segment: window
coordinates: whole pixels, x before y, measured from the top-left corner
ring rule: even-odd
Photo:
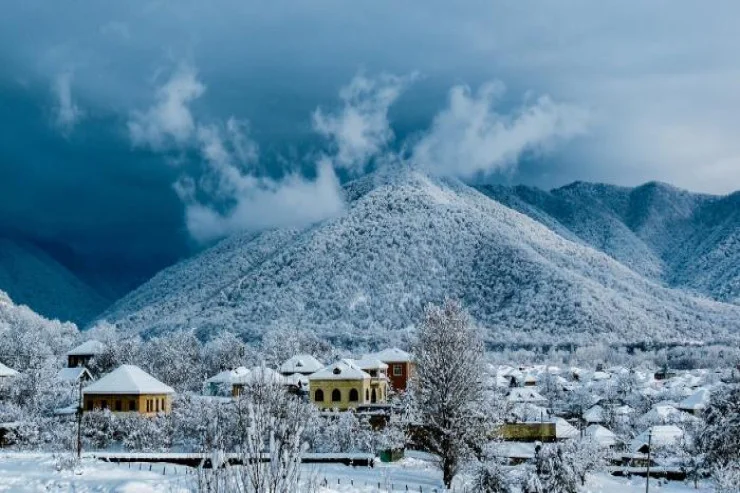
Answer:
[[[158,413],[160,410],[160,403],[159,399],[157,399],[155,400],[156,406],[156,412]]]
[[[88,400],[86,403],[87,412],[88,411],[92,411],[93,409],[94,404],[92,400]]]
[[[315,392],[314,396],[314,400],[317,402],[323,402],[324,400],[324,393],[322,389],[317,389]]]
[[[130,400],[129,403],[129,411],[137,411],[137,401],[135,400]]]
[[[163,397],[161,400],[161,408],[164,413],[165,410],[165,400]]]
[[[334,389],[332,392],[332,402],[340,402],[341,400],[341,391],[338,389]]]
[[[365,400],[368,401],[370,400],[370,394],[368,389],[366,389],[365,396]]]
[[[357,390],[358,389],[351,389],[349,393],[349,401],[352,402],[358,402],[359,400],[359,394]]]
[[[115,403],[115,411],[120,412],[122,411],[122,401],[120,400],[116,400]]]
[[[393,375],[396,376],[402,376],[403,374],[403,370],[402,365],[398,364],[394,364],[396,365],[393,365]]]

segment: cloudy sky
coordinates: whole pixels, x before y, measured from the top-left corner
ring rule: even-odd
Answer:
[[[134,0],[123,2],[25,0],[4,4],[0,23],[0,229],[39,239],[106,262],[113,258],[149,271],[233,231],[307,223],[342,211],[339,183],[380,165],[417,166],[430,172],[469,180],[556,187],[579,179],[633,185],[657,179],[699,192],[726,193],[740,188],[740,70],[737,2],[685,2],[678,0],[602,2],[567,0],[559,2],[426,0],[422,2],[314,0],[310,2],[235,0]]]

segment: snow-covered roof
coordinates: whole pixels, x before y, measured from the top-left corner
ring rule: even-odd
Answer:
[[[364,371],[375,370],[387,370],[388,366],[387,364],[380,360],[375,358],[369,358],[365,357],[362,359],[343,359],[342,361],[349,365]]]
[[[683,437],[684,433],[681,429],[674,425],[664,425],[660,426],[654,426],[644,431],[636,437],[630,442],[630,450],[636,452],[649,443],[650,438],[650,434],[652,434],[651,442],[653,447],[657,447],[668,446],[674,444]]]
[[[231,384],[237,379],[242,376],[247,374],[250,371],[245,367],[241,366],[234,369],[222,371],[214,376],[206,380],[206,383],[223,384]]]
[[[0,378],[8,377],[12,377],[18,375],[18,372],[1,363],[0,364]]]
[[[263,366],[259,366],[250,369],[245,373],[239,376],[232,381],[233,384],[238,385],[246,385],[258,383],[266,383],[285,384],[285,377],[273,369]]]
[[[617,443],[617,437],[612,431],[598,424],[592,424],[586,428],[585,435],[595,442],[597,444],[604,447],[611,447]]]
[[[555,423],[556,431],[556,439],[560,440],[563,439],[568,439],[577,438],[580,434],[579,430],[574,427],[563,418],[558,417],[550,420]]]
[[[85,342],[74,348],[67,353],[68,356],[82,356],[95,355],[99,354],[103,352],[105,348],[104,344],[96,340],[89,340]]]
[[[309,384],[309,380],[307,376],[297,373],[295,373],[286,377],[285,378],[285,385],[292,385],[297,387],[300,386],[304,388],[307,388]]]
[[[599,405],[595,405],[586,411],[583,415],[583,420],[587,423],[603,423],[605,420],[604,415],[604,411],[603,407]]]
[[[374,353],[364,355],[362,359],[376,359],[388,363],[400,363],[413,361],[413,358],[411,354],[398,348],[390,348]]]
[[[546,403],[547,399],[540,394],[535,390],[531,388],[512,388],[507,398],[508,402],[533,403]]]
[[[67,382],[71,383],[78,382],[83,375],[87,375],[87,378],[92,378],[92,376],[88,370],[84,367],[77,367],[73,368],[63,368],[59,371],[57,375],[57,379],[63,382]]]
[[[697,420],[697,418],[691,415],[678,410],[673,403],[667,402],[662,402],[656,404],[647,412],[640,417],[638,422],[646,425],[655,424],[671,424]]]
[[[174,394],[175,392],[173,388],[161,382],[138,367],[133,365],[123,365],[83,389],[83,394],[130,394],[134,395],[149,394]]]
[[[339,361],[320,370],[308,376],[310,381],[317,380],[362,380],[372,378],[369,374],[359,369],[344,362]]]
[[[698,390],[690,396],[682,401],[677,405],[678,409],[695,411],[704,409],[708,406],[711,395],[711,390],[707,388],[703,388]]]
[[[281,365],[280,369],[280,373],[287,374],[299,373],[308,374],[313,373],[321,369],[324,365],[311,355],[307,354],[300,354],[290,358]]]

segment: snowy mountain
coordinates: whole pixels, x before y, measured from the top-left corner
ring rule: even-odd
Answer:
[[[110,302],[72,272],[34,244],[14,238],[0,237],[0,290],[6,291],[17,303],[30,306],[37,312],[47,317],[83,323],[90,320],[108,306]]]
[[[717,300],[740,304],[740,191],[725,197],[695,194],[660,183],[650,183],[634,188],[627,188],[578,182],[549,192],[527,187],[512,188],[492,186],[479,187],[480,191],[508,206],[525,214],[564,236],[586,244],[606,253],[644,276],[671,286],[691,290]]]
[[[155,333],[193,327],[205,334],[228,329],[255,339],[278,325],[312,330],[340,345],[383,343],[405,337],[427,302],[439,302],[447,296],[460,298],[484,329],[491,343],[585,342],[591,339],[623,341],[698,339],[724,337],[738,328],[740,307],[691,296],[644,277],[658,278],[666,267],[660,256],[628,235],[610,243],[608,232],[576,228],[577,217],[569,223],[547,212],[537,200],[551,200],[545,193],[540,199],[524,200],[513,190],[509,202],[517,202],[525,215],[460,182],[430,178],[415,172],[374,174],[347,185],[348,208],[343,215],[303,230],[278,231],[234,236],[193,258],[166,269],[112,307],[100,317],[136,332]],[[584,221],[595,217],[616,231],[628,229],[605,213],[623,205],[626,190],[607,188],[613,196],[604,197],[603,211],[587,212]],[[586,244],[598,240],[601,233],[604,245],[615,252],[632,252],[622,260],[645,258],[634,270]],[[641,217],[641,225],[650,222],[650,215]],[[712,248],[705,256],[717,255]]]

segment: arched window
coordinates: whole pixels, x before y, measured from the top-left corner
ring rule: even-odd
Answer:
[[[332,402],[340,402],[341,400],[341,393],[339,389],[334,389],[332,392]]]
[[[365,396],[365,400],[368,401],[370,400],[370,394],[368,389],[366,389]]]
[[[314,400],[317,402],[323,402],[324,400],[324,393],[322,389],[318,389],[315,391]]]
[[[349,393],[349,401],[352,402],[358,402],[359,400],[359,394],[357,390],[358,389],[351,389]]]

